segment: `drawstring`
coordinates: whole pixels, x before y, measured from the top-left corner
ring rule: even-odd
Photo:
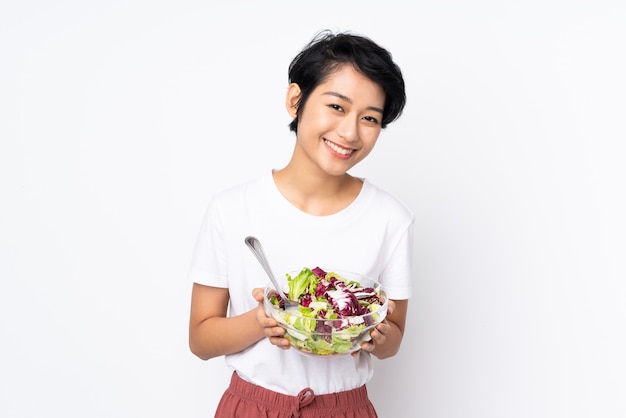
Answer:
[[[292,417],[300,417],[300,410],[310,404],[314,400],[315,396],[313,390],[309,388],[306,388],[299,392],[296,398],[296,404],[292,413]]]

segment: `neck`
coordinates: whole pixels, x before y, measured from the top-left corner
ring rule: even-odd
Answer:
[[[361,189],[362,182],[346,173],[338,176],[323,175],[307,172],[290,164],[284,168],[273,173],[274,180],[279,190],[288,201],[301,210],[312,215],[322,216],[334,214],[350,205],[358,195]]]

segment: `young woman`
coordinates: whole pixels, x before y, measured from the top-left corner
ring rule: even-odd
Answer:
[[[289,68],[289,85],[286,96],[286,110],[293,119],[289,127],[295,134],[295,145],[291,159],[283,168],[271,170],[254,179],[215,194],[205,214],[194,252],[190,275],[193,284],[189,335],[191,351],[203,360],[223,355],[233,371],[231,381],[218,406],[216,417],[377,417],[376,412],[367,395],[366,384],[373,375],[371,354],[382,359],[396,354],[402,341],[408,301],[411,295],[411,261],[413,214],[403,203],[365,179],[352,176],[347,172],[372,151],[382,129],[401,115],[406,99],[403,75],[388,51],[364,36],[324,31],[317,35],[294,59]],[[305,356],[290,348],[282,328],[264,314],[262,288],[268,280],[258,262],[243,242],[248,235],[259,237],[275,272],[279,273],[319,266],[361,273],[377,280],[384,286],[390,299],[388,316],[371,334],[372,339],[355,354],[327,358]]]

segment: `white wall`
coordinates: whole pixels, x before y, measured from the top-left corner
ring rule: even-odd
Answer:
[[[0,415],[4,417],[210,417],[230,375],[219,358],[204,363],[190,354],[186,343],[190,285],[185,277],[202,212],[212,192],[287,162],[293,141],[283,106],[288,62],[319,28],[349,29],[368,35],[390,49],[406,75],[409,101],[403,118],[384,132],[374,153],[354,171],[398,195],[416,212],[415,296],[411,302],[406,337],[400,356],[378,363],[370,391],[382,417],[483,418],[626,417],[625,271],[624,118],[626,111],[625,5],[619,1],[456,2],[231,1],[218,6],[206,1],[1,2],[0,18]]]

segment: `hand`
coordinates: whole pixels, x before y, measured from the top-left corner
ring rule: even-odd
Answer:
[[[256,319],[264,334],[269,340],[271,344],[283,349],[289,349],[290,347],[289,341],[284,336],[285,330],[277,324],[276,320],[266,315],[263,304],[264,296],[264,292],[262,288],[256,288],[252,290],[252,295],[259,304],[256,314]]]
[[[385,319],[373,329],[370,333],[371,340],[361,343],[361,349],[356,351],[352,353],[352,356],[358,356],[361,350],[371,353],[376,347],[376,346],[384,344],[387,340],[386,335],[391,330],[391,326],[387,320]],[[392,315],[391,314],[395,308],[395,302],[392,300],[388,300],[388,315]]]

